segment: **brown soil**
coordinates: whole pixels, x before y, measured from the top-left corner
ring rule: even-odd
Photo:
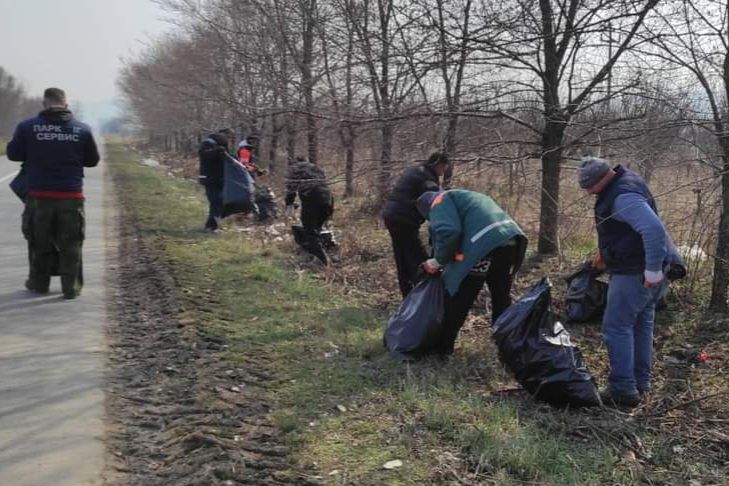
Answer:
[[[185,310],[175,297],[175,270],[166,260],[155,241],[146,242],[140,235],[133,213],[122,199],[118,228],[118,266],[112,279],[111,314],[109,333],[109,360],[107,384],[108,447],[111,453],[106,478],[110,484],[230,485],[241,484],[303,484],[308,483],[292,471],[287,460],[287,450],[281,443],[278,431],[268,420],[269,406],[265,399],[267,384],[272,381],[266,370],[265,360],[250,356],[243,368],[230,368],[219,358],[226,345],[220,338],[205,335],[188,320],[180,317]]]

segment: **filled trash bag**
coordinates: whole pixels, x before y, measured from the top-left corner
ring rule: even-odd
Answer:
[[[253,198],[255,187],[250,173],[239,163],[231,158],[225,160],[224,171],[223,198],[223,205],[222,218],[237,213],[246,213],[257,210]]]
[[[569,276],[565,277],[568,287],[565,299],[565,306],[568,319],[575,322],[585,322],[599,318],[603,313],[605,309],[607,298],[608,284],[597,279],[604,272],[594,269],[591,263],[587,262]]]
[[[385,347],[390,351],[396,353],[418,355],[427,353],[439,343],[443,331],[445,290],[441,277],[437,276],[429,276],[419,282],[404,299],[397,310],[391,317],[388,322],[383,339]]]
[[[571,343],[570,336],[560,322],[556,322],[550,310],[551,302],[551,283],[545,278],[534,285],[525,295],[506,310],[495,323],[492,336],[498,348],[500,361],[514,374],[517,381],[536,399],[558,406],[595,406],[601,403],[594,379],[586,367],[579,349]]]
[[[330,251],[336,249],[337,245],[333,232],[330,230],[322,230],[316,234],[307,232],[302,225],[293,225],[291,227],[295,242],[302,248],[316,257],[326,266],[329,262],[329,257],[326,251]]]

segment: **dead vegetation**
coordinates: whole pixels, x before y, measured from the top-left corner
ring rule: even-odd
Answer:
[[[488,298],[484,295],[465,325],[458,343],[458,359],[444,366],[428,362],[392,369],[383,352],[368,344],[365,352],[337,342],[323,357],[329,367],[343,360],[364,370],[384,386],[394,381],[426,389],[449,375],[468,386],[469,396],[481,397],[484,403],[509,403],[533,426],[567,443],[610,449],[618,461],[613,467],[628,474],[632,482],[654,484],[721,484],[729,463],[729,429],[726,374],[729,349],[725,317],[701,313],[702,291],[708,275],[701,275],[702,265],[697,262],[691,279],[671,290],[668,310],[659,313],[656,325],[654,388],[646,401],[630,414],[609,410],[556,410],[532,401],[501,368],[489,338]],[[264,249],[263,254],[280,254],[295,276],[311,275],[332,292],[351,296],[352,303],[363,303],[384,322],[387,314],[399,301],[387,234],[370,211],[361,211],[363,199],[338,200],[333,224],[340,246],[333,266],[324,269],[298,250],[287,232],[288,222],[272,227],[243,222],[245,238]],[[498,471],[484,459],[490,436],[475,425],[471,432],[455,437],[450,432],[452,416],[438,423],[440,414],[415,408],[412,414],[383,415],[379,405],[362,397],[343,406],[354,420],[375,420],[408,443],[433,470],[430,480],[468,484],[501,484]],[[255,434],[241,446],[235,439],[241,432],[213,430],[209,421],[183,427],[161,442],[167,458],[201,464],[207,452],[221,453],[223,463],[245,463],[262,450],[273,470],[281,470],[281,459],[300,456],[302,444],[277,435],[297,428],[300,421],[333,420],[326,406],[313,417],[286,417],[274,420],[275,428],[266,419],[256,423],[268,443],[261,449]],[[572,224],[558,257],[530,257],[514,288],[517,295],[537,279],[548,274],[554,283],[555,312],[560,313],[564,284],[561,279],[590,252],[589,221],[580,210],[589,211],[588,203],[575,194]],[[246,361],[232,370],[218,369],[201,382],[214,378],[203,396],[232,410],[250,406],[249,388],[243,377],[253,371],[253,390],[262,381],[254,373],[263,373],[270,387],[289,383],[264,361]],[[607,357],[602,345],[599,323],[567,325],[599,382],[606,378]],[[340,469],[331,477],[323,464],[313,466],[294,458],[298,480],[351,483]],[[682,214],[691,192],[661,202],[670,227],[682,228],[672,214]],[[216,361],[208,359],[227,344],[224,338],[199,356],[195,367],[199,378],[203,368],[216,368]],[[531,197],[527,189],[511,210],[530,225]],[[163,162],[173,174],[189,173],[194,162],[178,166],[173,159]],[[212,423],[225,423],[227,417],[250,421],[242,415],[227,415],[214,408]],[[255,417],[269,417],[277,413],[260,404],[253,407]],[[423,431],[434,431],[442,440],[437,453],[429,453],[433,437]],[[498,200],[500,187],[492,176],[488,184]],[[225,378],[232,376],[245,387],[233,389]],[[528,468],[515,476],[531,478]],[[242,229],[231,223],[227,232],[237,232]],[[161,287],[176,286],[174,281],[159,283]],[[276,443],[281,439],[290,447],[288,451]],[[254,403],[266,394],[253,395]],[[681,237],[692,234],[685,227]],[[172,264],[168,274],[176,274]]]

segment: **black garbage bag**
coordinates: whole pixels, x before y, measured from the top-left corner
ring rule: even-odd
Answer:
[[[323,264],[328,265],[329,261],[329,257],[325,250],[332,250],[336,248],[336,241],[333,234],[330,230],[323,230],[317,233],[308,233],[302,225],[293,225],[291,227],[295,242],[302,248],[318,258]]]
[[[225,160],[224,171],[223,200],[223,206],[222,217],[240,213],[247,213],[257,210],[253,199],[255,187],[251,176],[247,169],[231,158]]]
[[[565,304],[567,316],[570,321],[579,322],[584,322],[593,320],[599,318],[603,313],[605,309],[607,298],[608,284],[597,279],[604,271],[595,269],[590,262],[586,262],[574,272],[565,278],[568,285],[567,292],[565,298]]]
[[[551,283],[545,278],[534,285],[525,295],[506,310],[495,323],[492,336],[498,348],[500,361],[512,372],[519,383],[536,399],[558,406],[595,406],[601,403],[594,379],[586,367],[579,349],[571,343],[569,334],[559,321],[555,321],[550,309],[551,303]]]
[[[415,355],[425,354],[432,349],[439,343],[443,330],[444,312],[444,287],[441,277],[437,276],[429,276],[419,282],[404,299],[397,310],[388,321],[383,340],[385,346],[390,352]]]

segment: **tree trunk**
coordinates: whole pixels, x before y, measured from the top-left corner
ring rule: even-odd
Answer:
[[[555,254],[559,252],[559,200],[561,163],[562,155],[562,144],[565,126],[563,121],[549,119],[542,135],[542,178],[541,191],[540,222],[538,242],[538,254]]]
[[[278,119],[278,115],[271,115],[271,128],[272,132],[271,137],[269,148],[268,161],[268,169],[271,174],[275,173],[277,169],[277,163],[276,158],[278,147],[281,128],[277,123]]]
[[[453,156],[456,148],[456,137],[459,119],[458,115],[452,113],[448,118],[448,122],[444,146],[444,152],[449,158]],[[450,188],[454,169],[454,162],[452,159],[443,177],[442,183],[444,188]],[[450,107],[449,110],[454,111],[455,107]]]
[[[296,156],[296,120],[294,114],[288,114],[286,121],[286,130],[287,142],[286,149],[287,153],[288,163],[292,162]]]
[[[719,229],[716,246],[714,264],[714,271],[710,303],[709,308],[714,311],[721,312],[725,312],[729,310],[727,304],[727,292],[729,285],[729,168],[729,158],[724,156],[723,173],[721,179],[721,207]],[[723,144],[725,153],[729,153],[729,140],[725,140]]]
[[[391,170],[392,144],[394,131],[392,122],[388,120],[384,120],[381,129],[381,146],[380,167],[378,185],[380,199],[384,201],[390,189]]]
[[[344,137],[346,155],[345,153],[345,197],[350,197],[354,196],[354,176],[355,154],[354,148],[355,142],[355,131],[351,124],[347,123]]]

